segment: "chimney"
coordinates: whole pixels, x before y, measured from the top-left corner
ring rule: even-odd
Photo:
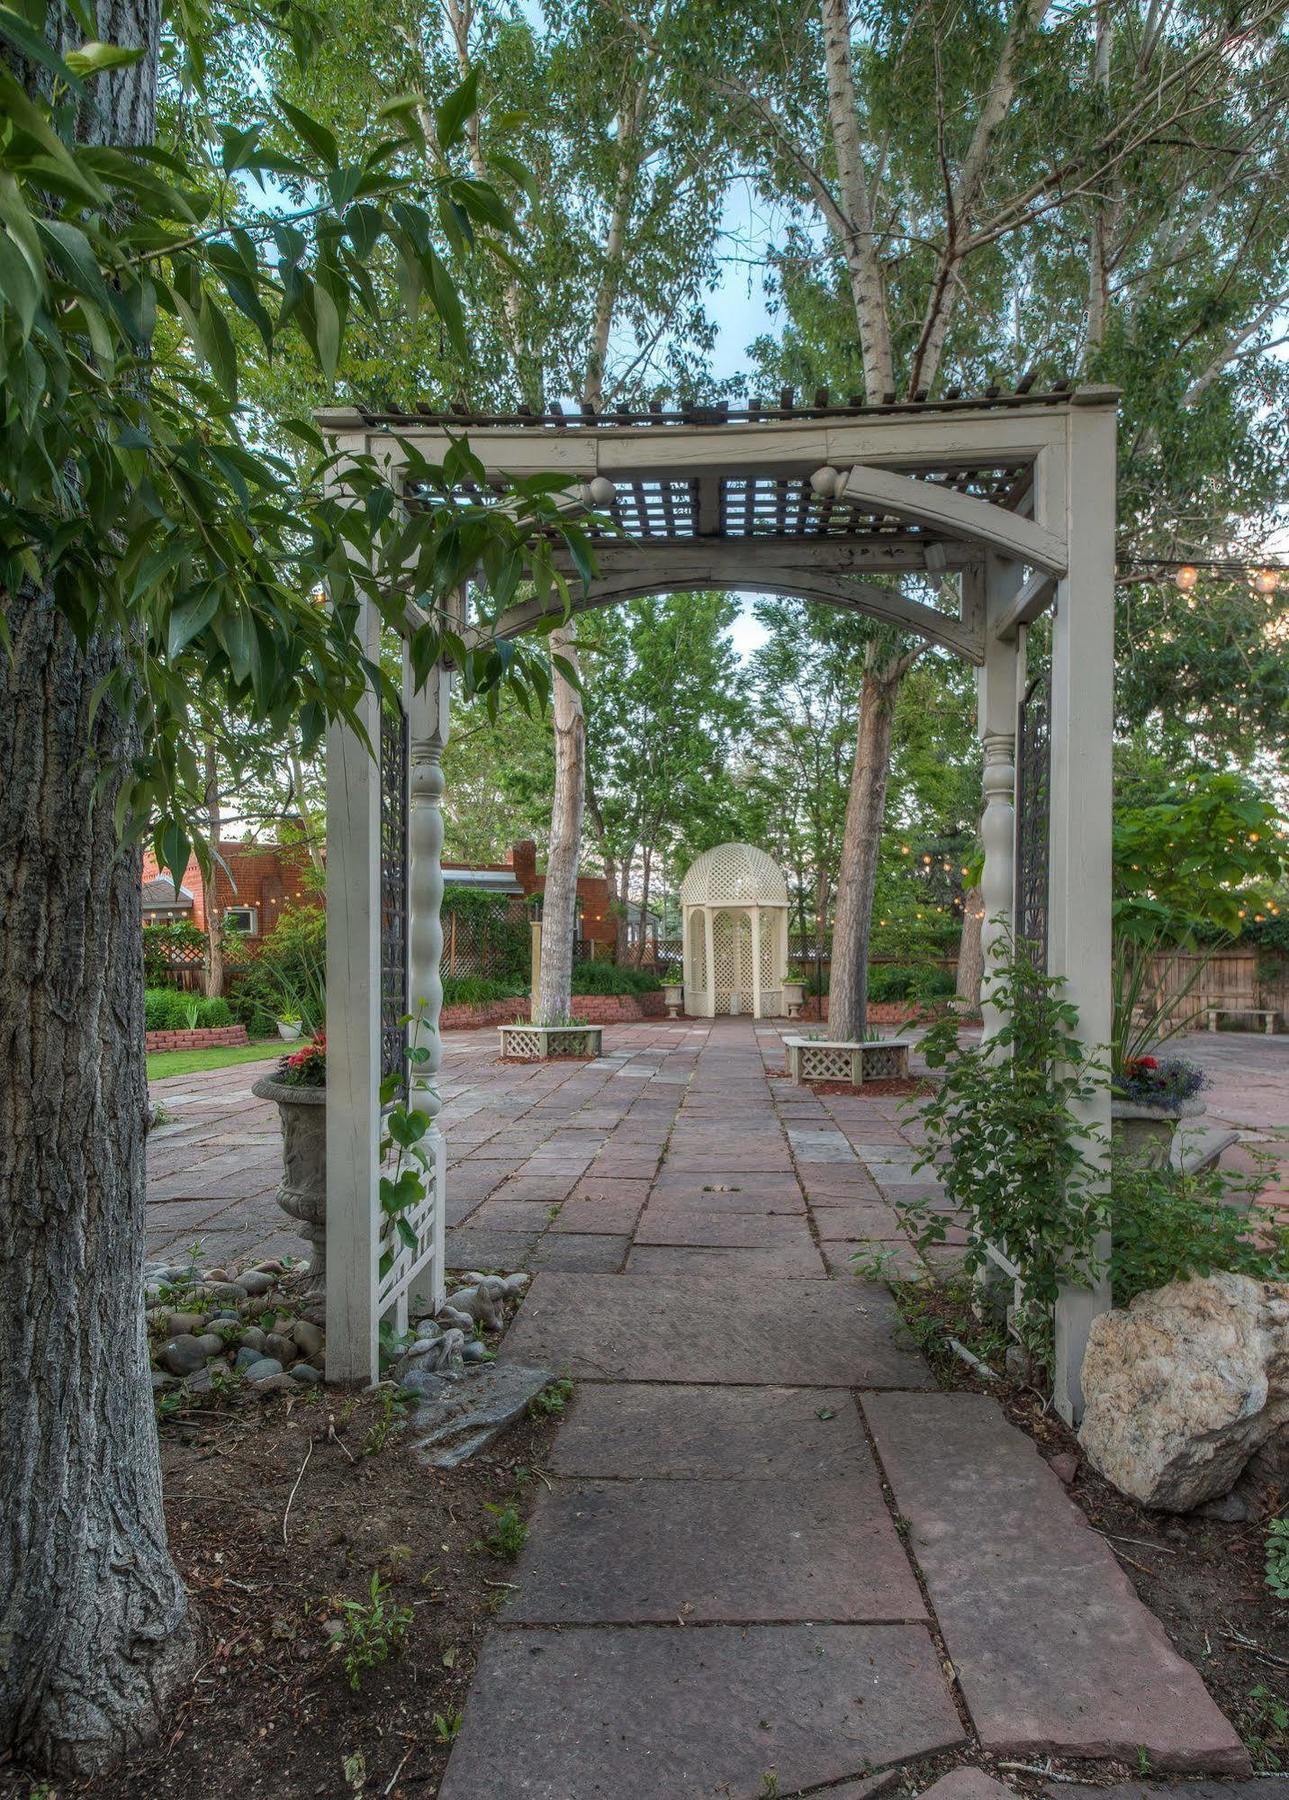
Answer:
[[[519,841],[512,846],[510,857],[517,882],[526,894],[532,893],[538,887],[537,864],[537,853],[535,841],[529,839]]]

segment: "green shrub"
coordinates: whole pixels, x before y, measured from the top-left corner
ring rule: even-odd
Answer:
[[[1186,1278],[1218,1272],[1241,1273],[1257,1279],[1289,1278],[1289,1228],[1278,1222],[1275,1214],[1253,1207],[1247,1211],[1231,1203],[1253,1201],[1265,1185],[1265,1175],[1236,1174],[1216,1168],[1190,1174],[1115,1155],[1112,1166],[1112,1237],[1111,1274],[1114,1305],[1125,1306],[1137,1295]],[[1259,1242],[1251,1241],[1251,1232],[1256,1230]]]
[[[240,972],[230,997],[235,1016],[245,1024],[252,1036],[271,1035],[277,1018],[288,1010],[300,1015],[307,1034],[312,1035],[325,1029],[326,959],[325,913],[321,908],[300,906],[285,908],[270,933],[261,940],[249,965]]]
[[[492,1002],[522,996],[527,990],[521,983],[487,979],[480,976],[443,976],[443,1005],[485,1005]]]
[[[222,998],[208,999],[198,995],[169,988],[150,988],[145,991],[145,1029],[151,1031],[173,1031],[216,1028],[233,1023],[233,1014],[228,1002]]]
[[[953,995],[956,987],[954,975],[947,969],[935,963],[880,965],[869,968],[868,996],[871,1001],[879,1003],[934,999]]]
[[[662,984],[653,971],[619,966],[608,962],[587,962],[578,965],[573,969],[571,990],[574,995],[624,995],[660,991]]]

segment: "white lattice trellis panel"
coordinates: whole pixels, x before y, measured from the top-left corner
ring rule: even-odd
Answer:
[[[705,914],[702,909],[697,909],[690,918],[688,953],[687,986],[694,989],[705,989],[707,985]]]
[[[389,1254],[393,1260],[386,1273],[377,1280],[377,1310],[382,1313],[409,1293],[419,1275],[434,1256],[437,1212],[443,1204],[446,1190],[446,1144],[442,1134],[436,1131],[431,1152],[432,1166],[427,1176],[428,1191],[424,1201],[400,1215],[407,1221],[416,1237],[416,1249],[405,1244],[392,1218],[382,1217],[377,1242],[378,1267]]]
[[[706,852],[695,860],[681,882],[682,905],[751,905],[788,906],[788,896],[786,880],[781,869],[767,853],[747,844],[726,843]]]

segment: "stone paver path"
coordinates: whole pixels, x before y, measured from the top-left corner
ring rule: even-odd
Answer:
[[[1248,1765],[1236,1735],[1034,1449],[987,1397],[943,1394],[899,1329],[888,1290],[853,1277],[851,1255],[880,1248],[903,1270],[918,1262],[892,1208],[915,1191],[938,1192],[917,1169],[915,1135],[897,1100],[813,1095],[786,1083],[779,1030],[741,1020],[609,1028],[603,1059],[579,1065],[500,1065],[490,1033],[450,1040],[443,1081],[450,1162],[448,1257],[453,1267],[529,1267],[536,1275],[501,1354],[565,1369],[578,1383],[504,1608],[487,1637],[442,1800],[751,1800],[770,1792],[869,1800],[899,1771],[932,1754],[1149,1758],[1153,1771],[1242,1774]],[[154,1251],[200,1238],[222,1257],[294,1246],[272,1202],[277,1128],[238,1068],[166,1097],[177,1119],[152,1142]],[[1264,1133],[1287,1122],[1268,1085],[1245,1123]],[[1248,1071],[1222,1066],[1214,1099],[1230,1105]],[[1236,1055],[1220,1038],[1209,1052],[1217,1064]]]

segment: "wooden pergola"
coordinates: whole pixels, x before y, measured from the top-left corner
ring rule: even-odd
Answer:
[[[678,411],[484,414],[326,410],[318,422],[341,455],[374,457],[401,492],[409,447],[434,464],[463,436],[498,490],[511,478],[554,473],[567,479],[568,505],[610,515],[616,529],[599,532],[595,578],[573,587],[576,612],[642,595],[716,587],[795,596],[882,618],[964,658],[977,668],[978,728],[984,755],[982,818],[986,947],[1010,924],[1045,943],[1048,971],[1063,977],[1090,1045],[1109,1041],[1113,568],[1117,391],[1097,386],[1036,391],[1020,390],[879,405],[781,402]],[[328,764],[329,1199],[328,1375],[369,1379],[381,1311],[405,1312],[410,1292],[442,1293],[442,1180],[422,1232],[426,1252],[392,1287],[375,1279],[380,1223],[375,1203],[381,986],[425,1002],[428,1095],[438,1058],[442,751],[447,738],[451,675],[442,670],[419,692],[406,679],[406,910],[401,977],[381,954],[381,773],[344,728],[333,731]],[[1064,1290],[1056,1314],[1056,1403],[1068,1419],[1080,1412],[1079,1370],[1091,1319],[1110,1304],[1107,1284]],[[1051,610],[1051,654],[1041,731],[1031,732],[1017,817],[1017,735],[1026,718],[1026,627]],[[529,631],[558,603],[529,600],[509,608],[494,626],[502,638]],[[1109,1086],[1088,1102],[1086,1120],[1109,1139]],[[1001,1024],[986,995],[986,1032]],[[899,577],[919,580],[918,596],[900,590]]]

